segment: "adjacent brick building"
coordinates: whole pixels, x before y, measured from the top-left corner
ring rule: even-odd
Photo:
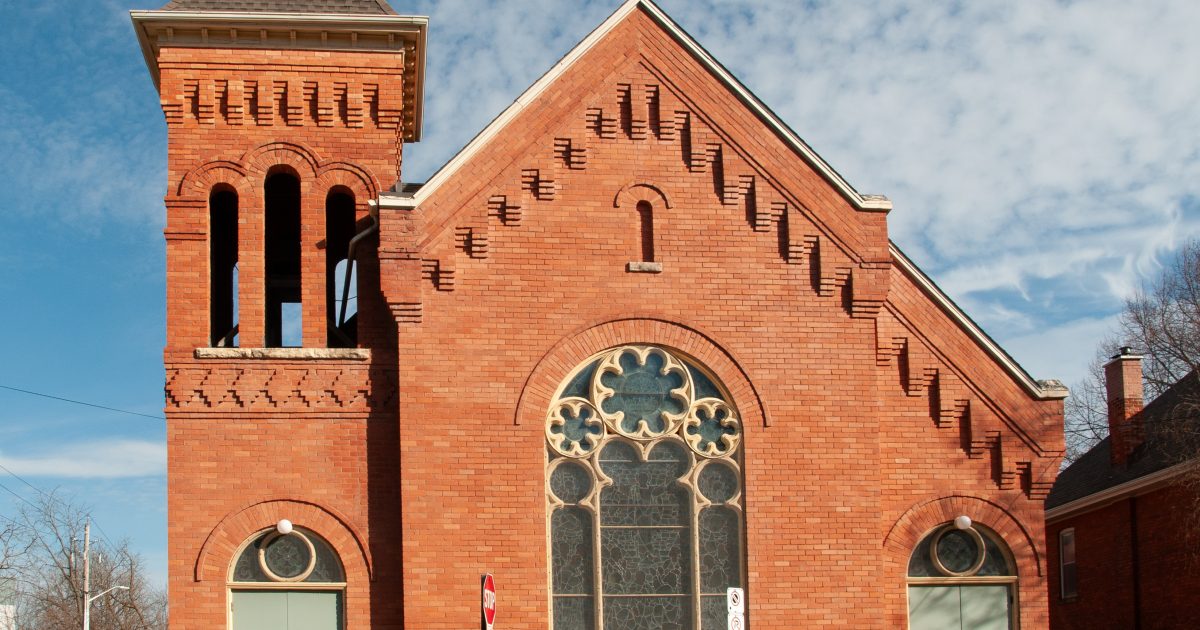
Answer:
[[[1143,407],[1141,359],[1126,348],[1106,365],[1110,435],[1062,471],[1046,502],[1051,628],[1058,630],[1174,630],[1200,627],[1200,607],[1196,606],[1200,583],[1200,557],[1195,536],[1198,500],[1193,487],[1180,481],[1195,473],[1194,462],[1188,462],[1182,449],[1194,444],[1195,427],[1200,423],[1196,412],[1200,397],[1200,379],[1193,373]]]
[[[726,628],[729,588],[743,588],[749,626],[880,628],[912,627],[1037,628],[1048,625],[1043,503],[1061,459],[1063,388],[1030,378],[888,240],[889,200],[860,194],[653,3],[629,0],[424,185],[401,184],[403,143],[420,140],[426,23],[373,0],[176,0],[162,9],[133,15],[168,121],[166,411],[168,419],[171,624],[175,628],[464,628],[480,623],[480,574],[495,575],[501,628]]]

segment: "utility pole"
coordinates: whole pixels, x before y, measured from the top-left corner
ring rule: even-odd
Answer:
[[[90,517],[85,523],[84,541],[83,562],[83,601],[84,605],[83,616],[83,630],[90,630],[90,606],[91,602],[90,595]]]

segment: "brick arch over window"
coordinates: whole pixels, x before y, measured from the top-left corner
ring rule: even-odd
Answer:
[[[371,555],[360,532],[345,516],[333,510],[306,501],[290,499],[274,499],[253,502],[231,512],[218,523],[209,534],[199,551],[194,569],[194,580],[198,582],[215,579],[224,582],[237,551],[250,536],[274,525],[281,519],[289,519],[295,525],[315,532],[327,541],[339,555],[344,566],[347,583],[365,583],[373,580],[374,573]]]
[[[913,550],[917,544],[925,535],[938,526],[951,521],[961,515],[969,516],[973,521],[990,529],[1003,539],[1009,548],[1017,565],[1018,575],[1023,579],[1033,576],[1044,576],[1042,560],[1034,539],[1026,528],[1004,508],[990,501],[970,496],[957,495],[930,500],[913,506],[894,523],[883,542],[888,575],[904,576]]]
[[[288,142],[271,142],[256,147],[244,153],[240,160],[252,178],[259,180],[264,179],[270,170],[279,166],[287,166],[293,169],[302,182],[313,181],[320,170],[320,160],[315,151],[300,143]]]
[[[351,191],[357,200],[376,199],[380,187],[379,182],[369,173],[364,169],[354,164],[343,162],[335,162],[321,165],[317,173],[316,189],[327,193],[340,185]],[[361,205],[366,201],[360,201]]]
[[[642,182],[633,182],[622,187],[614,197],[614,207],[619,208],[627,206],[633,207],[642,202],[649,202],[653,208],[665,208],[669,209],[673,207],[668,197],[660,188],[651,184]]]
[[[741,415],[743,426],[769,426],[769,418],[763,403],[746,371],[732,353],[710,335],[697,329],[653,316],[636,317],[589,323],[563,338],[540,359],[527,378],[515,411],[514,424],[540,425],[563,378],[595,353],[617,346],[639,344],[660,345],[681,351],[709,369],[728,390],[733,403]]]
[[[180,197],[202,197],[206,199],[211,191],[219,185],[226,185],[233,188],[241,199],[248,198],[252,191],[244,166],[238,163],[225,160],[215,160],[204,164],[190,171],[181,178],[177,193]]]

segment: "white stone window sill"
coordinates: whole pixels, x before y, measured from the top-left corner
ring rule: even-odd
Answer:
[[[346,360],[365,361],[370,359],[371,355],[370,349],[360,348],[196,348],[194,355],[196,359],[220,359],[229,360],[246,359],[269,360]]]
[[[627,272],[636,273],[662,273],[663,267],[661,262],[627,262]]]

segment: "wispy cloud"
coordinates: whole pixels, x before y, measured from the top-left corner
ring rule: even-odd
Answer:
[[[1200,23],[1200,4],[1157,0],[1131,4],[1120,0],[938,3],[769,2],[764,0],[658,0],[661,5],[861,191],[888,194],[896,205],[889,220],[892,237],[1002,342],[1077,322],[1073,330],[1094,332],[1157,267],[1157,260],[1200,231],[1200,111],[1193,103],[1200,92],[1200,73],[1179,71],[1186,60],[1200,58],[1200,42],[1189,25]],[[406,154],[406,178],[416,182],[431,173],[616,6],[616,2],[576,4],[535,1],[418,3],[417,10],[431,13],[430,73],[426,106],[426,141]],[[1087,364],[1094,343],[1077,334],[1079,365]],[[1014,352],[1033,365],[1045,349],[1032,345]]]
[[[19,475],[32,477],[53,478],[119,478],[160,476],[166,473],[166,446],[164,442],[127,439],[106,439],[102,440],[61,445],[52,449],[33,453],[16,453],[8,449],[0,452],[0,464]]]

